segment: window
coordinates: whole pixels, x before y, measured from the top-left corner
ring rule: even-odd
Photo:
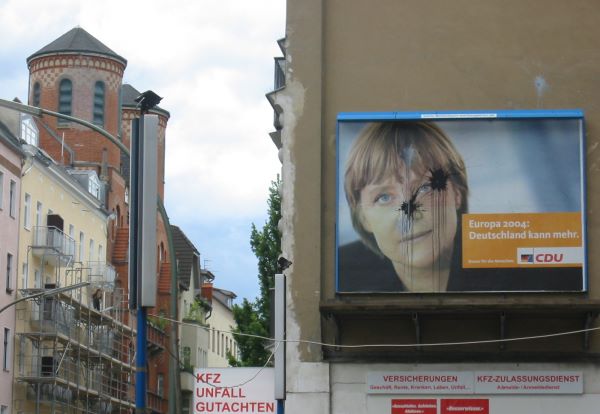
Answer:
[[[83,232],[80,232],[79,239],[79,261],[82,262],[83,262],[84,258],[84,248],[85,236]]]
[[[19,373],[24,376],[25,370],[25,365],[26,343],[26,339],[24,336],[20,336],[19,341],[19,350],[18,365]]]
[[[164,378],[163,374],[158,374],[157,379],[157,392],[156,390],[157,395],[161,396],[162,397],[164,393]]]
[[[30,218],[31,212],[31,198],[30,194],[25,193],[24,202],[24,228],[28,230],[31,228],[31,222]]]
[[[72,115],[72,82],[68,79],[62,79],[59,85],[59,93],[58,112],[65,115]],[[59,117],[59,122],[63,123],[68,121],[62,120]]]
[[[20,288],[23,289],[27,289],[28,287],[28,264],[27,262],[23,262],[22,267],[22,275]]]
[[[29,115],[21,114],[21,137],[27,144],[31,145],[38,146],[39,140],[39,131],[33,120],[33,118]]]
[[[95,240],[91,239],[89,241],[89,262],[93,262],[94,260],[94,241]]]
[[[6,328],[4,328],[4,340],[3,345],[4,343],[3,352],[3,369],[8,372],[9,366],[9,347],[10,329]]]
[[[107,260],[106,259],[104,256],[104,252],[102,244],[99,244],[98,247],[98,262],[103,263]]]
[[[34,273],[34,288],[39,289],[37,288],[41,288],[41,275],[39,270],[35,268]],[[34,304],[35,306],[35,303]]]
[[[0,414],[8,414],[8,406],[3,405],[1,406],[0,407]]]
[[[103,82],[99,81],[95,83],[94,93],[93,112],[93,123],[97,125],[104,126],[104,118],[105,86]]]
[[[212,342],[211,340],[212,344],[211,344],[212,346],[212,352],[215,352],[215,331],[213,327],[211,334],[212,332],[211,338],[212,336]]]
[[[88,181],[88,192],[94,196],[95,198],[100,199],[101,193],[101,184],[100,180],[96,174],[94,173],[89,176]]]
[[[187,347],[183,347],[183,353],[182,351],[183,357],[183,362],[184,368],[188,369],[191,368],[191,348],[186,346]]]
[[[37,227],[41,226],[42,222],[42,216],[43,206],[41,202],[37,202],[36,205],[36,219],[35,224]]]
[[[10,180],[9,197],[9,211],[10,217],[14,218],[16,214],[16,196],[17,198],[16,182],[12,180]]]
[[[189,414],[190,412],[190,407],[192,402],[191,399],[190,394],[186,394],[182,393],[181,398],[182,398],[181,413],[184,414]]]
[[[7,254],[6,273],[6,292],[11,293],[12,291],[12,283],[13,261],[13,255],[9,253]]]
[[[33,87],[33,93],[32,102],[33,106],[39,107],[40,106],[41,96],[41,87],[39,82],[36,82]]]

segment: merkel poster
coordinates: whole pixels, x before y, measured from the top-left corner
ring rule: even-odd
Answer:
[[[337,149],[337,212],[336,263],[338,292],[427,292],[586,291],[585,260],[584,169],[582,156],[584,147],[583,116],[579,110],[564,111],[516,111],[460,113],[384,113],[340,114],[338,118]]]

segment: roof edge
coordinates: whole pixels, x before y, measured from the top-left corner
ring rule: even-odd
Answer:
[[[75,55],[81,55],[96,56],[105,58],[110,59],[122,64],[125,67],[127,67],[127,60],[121,56],[116,54],[112,55],[84,49],[78,50],[61,51],[51,52],[37,52],[29,56],[26,60],[28,66],[33,60],[44,57],[58,56]]]

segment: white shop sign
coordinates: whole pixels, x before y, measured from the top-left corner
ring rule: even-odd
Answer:
[[[478,371],[393,371],[391,372],[368,372],[366,384],[367,394],[514,394],[583,394],[583,372],[575,371]]]
[[[557,371],[479,371],[475,373],[475,393],[480,394],[579,394],[583,393],[583,377],[582,372],[568,371],[569,372]]]
[[[399,372],[368,372],[367,377],[367,393],[372,394],[472,394],[474,390],[473,377],[473,372],[439,371],[428,371],[424,372],[404,371]]]

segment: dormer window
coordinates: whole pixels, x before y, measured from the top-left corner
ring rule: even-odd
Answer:
[[[21,114],[21,139],[25,141],[28,145],[38,146],[39,140],[39,131],[33,119],[30,115]]]
[[[105,86],[103,82],[99,81],[95,83],[94,93],[93,110],[93,123],[100,126],[104,126],[104,118],[105,96]]]
[[[97,175],[94,173],[95,174],[90,174],[88,178],[88,192],[94,196],[95,198],[100,199],[100,192],[101,184],[99,179]]]

